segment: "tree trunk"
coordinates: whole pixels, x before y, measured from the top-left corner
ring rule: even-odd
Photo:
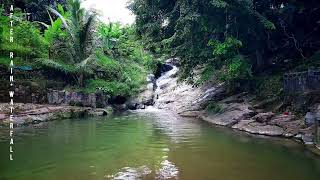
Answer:
[[[80,74],[78,78],[78,83],[80,87],[84,87],[84,82],[83,81],[84,77],[83,72],[80,72]]]
[[[262,56],[262,54],[257,48],[256,53],[256,67],[258,71],[261,70],[264,64]]]

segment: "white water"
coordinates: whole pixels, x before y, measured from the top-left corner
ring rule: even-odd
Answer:
[[[179,68],[173,65],[169,65],[172,66],[172,69],[162,74],[156,81],[157,88],[156,88],[155,92],[157,96],[162,92],[162,89],[169,85],[172,82],[174,82],[175,75],[176,75],[179,69]]]

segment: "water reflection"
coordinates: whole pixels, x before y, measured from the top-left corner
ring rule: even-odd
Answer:
[[[193,142],[194,140],[193,139],[199,138],[201,135],[201,126],[197,120],[193,119],[183,118],[180,116],[169,111],[165,111],[157,109],[152,107],[149,107],[145,110],[140,110],[133,112],[141,116],[145,117],[148,119],[152,118],[152,121],[153,129],[158,130],[169,137],[173,143],[189,142]]]
[[[9,162],[7,157],[8,151],[8,141],[0,141],[0,179],[25,180],[41,180],[72,179],[83,180],[118,179],[181,179],[192,180],[197,179],[250,180],[275,180],[282,179],[299,180],[303,179],[314,180],[318,179],[320,175],[320,159],[305,151],[302,145],[281,139],[258,138],[224,128],[214,127],[194,119],[184,119],[169,112],[152,109],[147,109],[114,117],[100,118],[76,119],[50,122],[39,125],[16,129],[15,156],[15,161]],[[7,129],[0,129],[1,138],[6,140]]]

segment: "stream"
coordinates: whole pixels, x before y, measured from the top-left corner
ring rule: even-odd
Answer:
[[[301,145],[290,140],[252,136],[220,127],[215,127],[196,119],[182,118],[167,111],[158,110],[154,108],[148,108],[144,110],[140,110],[110,117],[99,117],[83,119],[74,119],[49,122],[15,129],[14,161],[9,161],[8,155],[9,151],[8,129],[0,129],[0,180],[47,180],[66,179],[70,180],[125,179],[178,179],[203,180],[207,179],[228,180],[282,180],[286,179],[295,180],[318,180],[320,175],[320,158],[313,155]]]

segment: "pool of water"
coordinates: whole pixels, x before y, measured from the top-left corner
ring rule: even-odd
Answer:
[[[58,179],[73,180],[130,179],[165,179],[216,180],[320,180],[320,159],[307,151],[299,144],[288,140],[260,137],[254,137],[227,129],[212,126],[195,119],[182,118],[168,112],[156,110],[146,110],[112,117],[105,117],[57,121],[21,128],[15,130],[14,161],[9,161],[8,129],[0,129],[0,180],[54,180]]]

